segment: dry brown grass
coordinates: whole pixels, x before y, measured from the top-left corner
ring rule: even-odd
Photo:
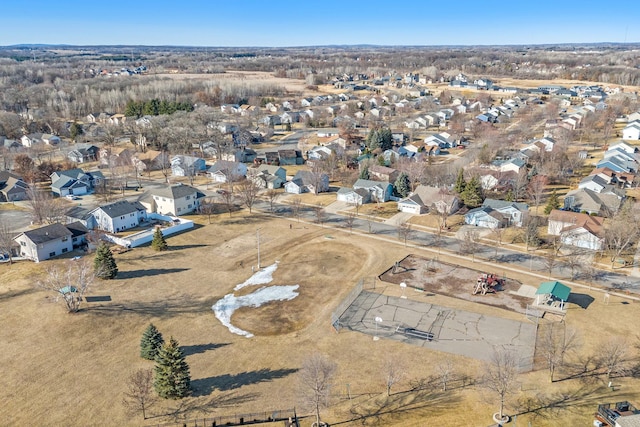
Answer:
[[[496,402],[477,388],[463,387],[444,393],[432,386],[428,390],[408,392],[417,379],[433,376],[435,366],[444,357],[453,360],[461,373],[477,377],[478,362],[388,340],[373,342],[369,336],[347,331],[336,334],[330,326],[330,312],[359,278],[379,273],[410,252],[423,251],[404,247],[392,237],[391,242],[297,222],[290,230],[288,221],[240,212],[211,218],[213,223],[168,239],[171,250],[160,254],[144,246],[116,256],[121,273],[119,279],[100,283],[90,294],[110,297],[112,301],[88,303],[84,312],[71,316],[47,294],[33,289],[32,284],[45,269],[61,261],[0,265],[0,336],[4,386],[0,390],[0,418],[8,425],[42,424],[47,425],[144,425],[140,416],[128,416],[120,404],[128,375],[136,369],[153,365],[138,357],[140,334],[151,321],[168,337],[172,335],[185,347],[196,394],[182,402],[166,401],[151,409],[153,423],[191,418],[297,407],[301,413],[295,371],[307,355],[316,350],[327,355],[340,366],[335,391],[338,400],[325,417],[333,423],[343,421],[345,426],[367,425],[412,426],[435,425],[487,426]],[[528,397],[553,398],[563,392],[575,394],[570,407],[554,410],[553,417],[544,418],[545,410],[517,417],[523,424],[530,420],[537,426],[589,425],[595,402],[619,399],[640,400],[639,388],[634,379],[615,380],[621,391],[610,392],[601,376],[549,384],[544,371],[524,375],[524,387],[513,399]],[[215,319],[210,306],[251,275],[251,266],[257,263],[255,231],[260,226],[262,265],[280,260],[273,284],[300,284],[300,295],[292,301],[271,303],[260,308],[239,310],[233,317],[234,324],[257,334],[249,339],[232,334]],[[587,310],[571,305],[565,321],[582,332],[586,347],[594,352],[607,336],[626,336],[631,341],[635,335],[635,320],[640,313],[640,306],[614,297],[604,306],[601,294],[580,289],[576,291],[595,298]],[[406,378],[388,400],[383,394],[382,365],[389,354],[406,365]],[[409,298],[473,310],[491,310],[494,316],[503,311],[451,298],[416,293]],[[398,296],[398,286],[377,287],[378,291]],[[539,281],[523,274],[513,276],[532,285]],[[353,401],[346,400],[346,384],[350,385]],[[444,261],[461,262],[442,254]],[[202,225],[207,220],[196,216],[195,220]]]

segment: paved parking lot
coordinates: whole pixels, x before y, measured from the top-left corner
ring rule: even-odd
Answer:
[[[533,367],[536,333],[536,326],[526,320],[522,322],[455,309],[396,297],[388,296],[369,291],[362,291],[356,299],[340,318],[340,326],[381,338],[398,340],[430,349],[457,354],[489,362],[495,348],[509,348],[520,356],[520,367],[522,371],[530,371]],[[405,333],[408,327],[410,331],[418,333],[412,336]],[[415,335],[422,335],[433,339],[419,338]]]

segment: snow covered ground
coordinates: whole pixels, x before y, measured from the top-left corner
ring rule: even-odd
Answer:
[[[259,307],[266,303],[274,301],[283,301],[290,300],[298,296],[297,290],[300,285],[278,285],[274,286],[264,286],[249,294],[237,297],[232,293],[226,295],[215,303],[212,308],[217,319],[233,333],[251,338],[253,334],[236,327],[231,324],[231,316],[239,307]],[[249,279],[235,287],[234,290],[238,290],[251,285],[257,285],[268,284],[273,280],[272,276],[278,266],[277,262],[251,275]]]

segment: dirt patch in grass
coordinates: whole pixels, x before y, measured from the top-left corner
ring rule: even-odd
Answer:
[[[397,262],[397,267],[391,267],[379,276],[381,280],[399,285],[404,282],[409,287],[415,288],[423,291],[474,302],[480,304],[488,305],[522,313],[526,312],[527,305],[533,301],[529,298],[514,294],[523,284],[518,280],[504,276],[492,271],[480,271],[444,262],[415,255],[411,255]],[[493,291],[483,295],[473,293],[478,277],[484,273],[496,274],[500,282]]]

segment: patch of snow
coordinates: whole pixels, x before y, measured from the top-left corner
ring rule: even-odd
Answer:
[[[255,273],[248,279],[244,282],[235,286],[234,290],[238,290],[243,288],[247,286],[265,284],[270,283],[273,279],[272,275],[276,270],[278,266],[277,260],[275,263],[269,266],[262,269]]]
[[[279,286],[263,287],[247,295],[237,297],[232,293],[226,295],[212,306],[213,311],[222,324],[228,328],[230,332],[249,338],[253,337],[253,334],[236,327],[231,324],[231,317],[235,310],[241,307],[259,307],[263,304],[274,301],[282,301],[291,300],[300,294],[296,291],[300,285],[290,285],[288,286]],[[272,266],[266,268],[274,267]]]

